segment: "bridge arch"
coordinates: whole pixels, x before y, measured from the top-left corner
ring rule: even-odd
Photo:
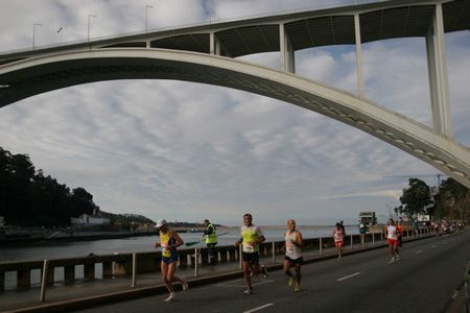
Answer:
[[[299,106],[350,125],[382,140],[429,164],[470,188],[470,150],[457,142],[414,120],[345,91],[315,81],[282,71],[218,56],[190,52],[159,49],[117,48],[51,54],[11,63],[0,68],[1,88],[0,107],[42,93],[85,83],[119,79],[169,79],[203,83],[237,89],[273,98]]]

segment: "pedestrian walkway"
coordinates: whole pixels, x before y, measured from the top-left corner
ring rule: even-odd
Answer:
[[[72,284],[49,286],[45,292],[45,302],[40,302],[41,291],[39,287],[16,291],[7,290],[0,294],[0,312],[44,312],[49,311],[62,312],[113,302],[127,300],[138,297],[158,294],[167,292],[161,281],[161,274],[156,269],[155,273],[138,274],[132,287],[132,277],[128,276],[110,279],[76,282]],[[190,289],[196,286],[234,278],[239,278],[243,276],[238,262],[222,263],[213,266],[207,266],[199,267],[197,277],[195,277],[195,268],[177,269],[177,276],[184,276],[188,280]],[[309,263],[336,258],[337,254],[334,248],[323,249],[321,256],[318,251],[304,251],[304,257],[305,263]],[[372,243],[367,243],[363,248],[359,246],[352,247],[345,247],[343,257],[347,257],[348,254],[363,252],[368,250],[385,247],[385,241]],[[270,271],[282,269],[283,255],[277,255],[273,262],[273,257],[264,257],[260,261]],[[181,289],[178,285],[176,291]],[[409,238],[413,240],[418,238]]]

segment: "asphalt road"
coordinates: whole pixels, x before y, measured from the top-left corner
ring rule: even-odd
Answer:
[[[385,248],[347,256],[342,258],[304,265],[302,269],[303,277],[301,292],[294,292],[293,288],[287,286],[287,280],[281,271],[272,272],[267,279],[254,278],[254,294],[249,296],[243,295],[245,288],[242,278],[190,289],[184,292],[177,292],[178,301],[169,303],[163,301],[167,295],[159,295],[77,311],[82,313],[133,312],[143,313],[150,312],[317,312],[363,312],[436,313],[445,312],[457,287],[462,283],[467,262],[470,258],[470,234],[466,232],[437,238],[409,242],[400,250],[401,259],[399,263],[387,264],[390,258],[388,252]]]

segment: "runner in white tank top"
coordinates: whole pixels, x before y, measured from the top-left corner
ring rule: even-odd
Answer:
[[[398,240],[396,224],[394,220],[395,219],[390,218],[387,224],[386,229],[386,233],[387,243],[389,247],[389,250],[392,256],[391,260],[387,263],[392,263],[396,261],[399,261],[398,246]]]
[[[285,275],[289,278],[288,283],[289,286],[293,286],[295,281],[294,291],[300,291],[301,273],[301,265],[303,261],[302,252],[303,245],[304,247],[302,234],[296,230],[296,224],[295,220],[288,220],[287,225],[288,229],[285,234],[285,248],[284,271]],[[290,269],[293,265],[295,268],[295,278],[291,273]]]
[[[296,260],[302,257],[302,247],[299,246],[294,244],[293,242],[297,241],[297,239],[299,232],[295,231],[289,234],[289,230],[285,235],[285,243],[286,247],[285,256],[289,257],[292,260]]]

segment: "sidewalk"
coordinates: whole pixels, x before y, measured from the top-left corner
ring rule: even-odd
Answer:
[[[129,276],[103,280],[99,279],[92,281],[79,281],[69,285],[56,285],[48,287],[45,292],[45,302],[40,302],[41,289],[37,287],[22,291],[6,291],[0,294],[0,312],[64,312],[106,303],[128,300],[139,297],[158,294],[168,292],[161,282],[160,271],[153,273],[137,274],[135,287],[131,287],[133,279]],[[218,281],[242,277],[242,273],[237,262],[231,262],[209,266],[199,267],[197,277],[194,276],[194,268],[178,269],[175,275],[187,278],[190,288],[195,286],[212,283]],[[323,249],[323,254],[319,255],[319,250],[304,252],[304,263],[311,263],[338,257],[334,248]],[[343,257],[347,255],[385,247],[385,241],[377,242],[373,246],[371,241],[362,248],[356,245],[352,251],[350,246],[344,247]],[[283,265],[283,255],[277,255],[274,263],[271,257],[261,258],[260,263],[266,266],[268,271],[281,270]],[[427,237],[409,238],[407,241],[426,238]],[[176,286],[176,290],[180,290],[181,286]]]

